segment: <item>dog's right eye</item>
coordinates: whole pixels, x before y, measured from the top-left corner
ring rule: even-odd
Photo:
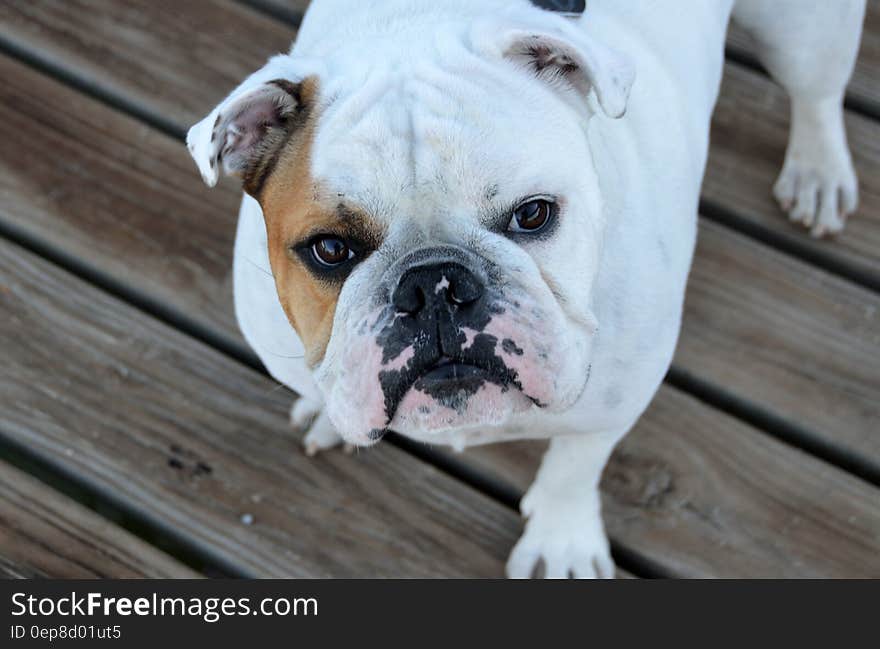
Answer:
[[[314,259],[321,265],[329,268],[338,266],[354,258],[355,254],[345,240],[332,236],[324,236],[317,239],[311,244],[311,253]]]
[[[518,205],[514,210],[507,228],[509,232],[517,234],[534,234],[544,230],[553,219],[554,213],[554,203],[548,199],[540,198],[534,198]]]

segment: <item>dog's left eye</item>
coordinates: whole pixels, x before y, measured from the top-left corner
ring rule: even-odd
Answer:
[[[546,199],[533,199],[519,205],[513,212],[512,217],[508,226],[508,231],[516,233],[526,233],[530,234],[538,232],[545,228],[547,224],[551,221],[553,214],[553,203]]]
[[[327,267],[335,267],[355,257],[354,252],[344,240],[336,237],[328,236],[318,238],[311,244],[311,251],[313,256],[318,263]]]

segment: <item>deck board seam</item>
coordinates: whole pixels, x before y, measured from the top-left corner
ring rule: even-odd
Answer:
[[[263,0],[236,0],[237,4],[248,8],[264,16],[275,20],[287,26],[299,27],[305,14],[293,9],[284,9],[283,7],[267,3]]]
[[[42,240],[11,223],[9,219],[0,217],[0,237],[34,254],[149,316],[201,342],[261,374],[266,374],[266,370],[254,352],[242,340],[204,326],[168,304],[150,297],[90,265],[83,259],[70,254],[50,243]]]
[[[804,238],[786,236],[785,233],[772,230],[746,218],[729,208],[712,199],[701,196],[699,204],[700,216],[727,229],[767,246],[780,253],[810,265],[837,277],[875,293],[880,293],[880,276],[876,276],[859,268],[858,266],[824,253],[810,246],[808,236],[805,232],[799,232]],[[783,219],[784,215],[780,212],[779,218]]]
[[[725,58],[728,62],[750,70],[776,83],[765,67],[753,56],[738,47],[728,45],[725,49]],[[880,121],[880,107],[875,102],[857,97],[848,91],[844,97],[844,108],[850,112],[875,121]]]
[[[39,51],[20,45],[0,34],[0,52],[54,80],[121,113],[131,116],[146,125],[176,140],[184,142],[187,129],[157,113],[146,108],[118,93],[113,92],[97,83],[91,82],[82,75],[78,75],[53,62],[50,58],[42,56]]]
[[[825,442],[805,428],[751,402],[730,393],[723,388],[690,373],[673,364],[664,380],[666,384],[676,388],[710,407],[733,417],[790,447],[800,450],[817,459],[844,471],[874,487],[880,487],[880,465],[863,456],[836,448]]]
[[[104,520],[122,529],[196,571],[210,576],[223,577],[249,577],[236,567],[228,564],[208,551],[198,543],[194,543],[180,535],[170,526],[159,524],[128,505],[119,501],[112,495],[82,480],[79,476],[22,444],[0,427],[0,459],[42,483],[49,488],[76,502]],[[157,546],[153,539],[162,539],[162,546]]]

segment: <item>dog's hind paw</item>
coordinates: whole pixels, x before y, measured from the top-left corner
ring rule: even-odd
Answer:
[[[850,170],[820,169],[798,162],[791,162],[786,164],[774,187],[774,194],[782,209],[787,212],[790,221],[801,224],[810,230],[811,236],[818,238],[839,233],[843,230],[848,216],[855,211],[857,204],[857,184],[855,174]]]
[[[848,216],[856,210],[858,201],[858,185],[842,126],[842,117],[838,116],[839,106],[809,106],[795,111],[795,122],[782,171],[773,188],[773,193],[781,208],[788,213],[790,221],[804,225],[815,238],[841,233]]]

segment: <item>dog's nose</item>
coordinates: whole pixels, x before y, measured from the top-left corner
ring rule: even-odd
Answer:
[[[479,301],[483,294],[483,286],[479,279],[463,265],[453,262],[444,262],[417,266],[409,269],[402,275],[392,296],[392,303],[399,312],[415,315],[428,306],[441,306],[447,309],[463,309],[471,307]]]

